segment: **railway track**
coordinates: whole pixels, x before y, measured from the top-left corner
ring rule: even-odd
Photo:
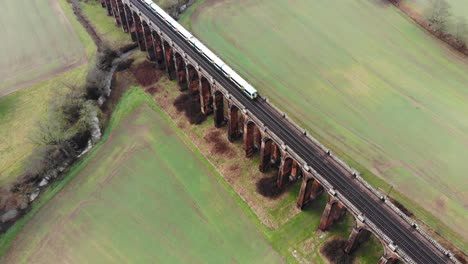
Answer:
[[[246,109],[272,131],[292,150],[296,153],[323,177],[334,186],[336,191],[350,201],[371,221],[379,228],[400,248],[417,263],[449,263],[448,259],[439,251],[434,249],[424,238],[405,222],[391,209],[361,184],[353,179],[353,175],[349,172],[342,169],[339,164],[329,157],[320,147],[309,140],[295,127],[286,119],[281,116],[265,101],[261,99],[253,101],[240,91],[232,81],[218,71],[212,63],[208,61],[180,36],[173,31],[168,25],[152,12],[148,7],[137,0],[130,0],[130,2],[156,25],[190,56],[198,62],[202,68],[212,75],[219,84],[228,90],[230,94],[243,104]]]

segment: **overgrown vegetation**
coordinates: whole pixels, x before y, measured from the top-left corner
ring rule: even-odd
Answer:
[[[454,39],[451,41],[455,43],[456,48],[464,50],[467,46],[468,26],[466,19],[463,17],[456,17],[454,20],[452,17],[451,7],[449,3],[445,0],[433,0],[427,12],[426,17],[432,29],[436,32],[443,35],[447,40]],[[451,23],[454,26],[450,27]]]
[[[49,107],[49,116],[39,123],[29,139],[37,146],[34,151],[25,161],[25,173],[10,186],[4,186],[0,191],[0,231],[3,232],[29,208],[29,204],[38,196],[40,189],[45,186],[62,172],[85,151],[101,137],[101,126],[99,121],[101,116],[100,105],[110,86],[111,70],[114,60],[119,54],[109,48],[103,47],[96,57],[96,63],[89,71],[84,85],[62,83],[65,88],[63,93],[57,95]]]

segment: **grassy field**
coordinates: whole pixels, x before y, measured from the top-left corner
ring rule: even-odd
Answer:
[[[25,167],[24,160],[32,151],[34,146],[29,139],[34,130],[37,123],[47,115],[50,100],[53,100],[55,94],[67,91],[63,83],[74,84],[78,84],[84,81],[87,71],[87,64],[85,64],[50,78],[38,82],[29,86],[25,89],[0,98],[0,136],[2,139],[0,142],[0,163],[0,185],[8,183],[22,173]],[[76,39],[76,43],[72,44],[79,46],[80,54],[84,52],[86,58],[93,59],[96,48],[92,40],[84,29],[75,18],[73,13],[66,0],[57,0],[67,21],[67,25],[73,27],[74,34],[65,34],[66,38],[58,39],[56,44],[66,46],[69,38]],[[26,14],[31,13],[31,19],[38,15],[34,9],[25,9]],[[50,2],[42,1],[37,1],[39,6],[43,6],[46,3],[55,3],[55,0]],[[8,47],[12,42],[3,42],[2,46]],[[16,19],[19,24],[23,17],[17,15]],[[44,55],[40,51],[35,54],[39,57]],[[16,52],[20,52],[21,46],[16,46]],[[10,6],[14,2],[10,2],[5,6]],[[15,2],[21,3],[24,1],[15,1]],[[51,40],[53,40],[53,34],[51,34]],[[32,43],[34,41],[29,41],[28,45]],[[3,57],[0,63],[4,63]],[[45,34],[50,34],[47,32],[41,32]],[[10,52],[15,53],[12,48]],[[50,51],[44,51],[45,54]],[[23,72],[26,76],[30,76]]]
[[[33,217],[13,243],[11,249],[3,256],[2,263],[56,263],[60,262],[75,263],[91,262],[96,263],[146,263],[150,262],[171,263],[225,263],[229,262],[276,263],[281,262],[281,258],[256,229],[245,212],[239,208],[232,196],[213,169],[194,149],[190,142],[176,130],[169,120],[141,90],[133,89],[119,104],[111,122],[112,131],[107,132],[106,141],[93,151],[82,166],[75,167],[70,173],[74,179]]]
[[[2,29],[2,42],[0,52],[0,97],[29,85],[34,80],[47,77],[55,73],[64,71],[84,63],[86,59],[84,48],[74,28],[60,6],[59,0],[43,1],[18,0],[14,1],[1,0],[3,14],[0,18],[0,25]]]
[[[181,19],[200,38],[276,104],[355,167],[364,171],[364,175],[372,184],[382,187],[387,191],[389,187],[372,175],[377,175],[395,187],[392,195],[401,199],[399,192],[410,199],[403,199],[404,203],[437,231],[447,236],[463,247],[467,245],[466,205],[468,191],[465,176],[468,171],[468,118],[467,61],[444,46],[413,23],[394,7],[367,0],[345,1],[291,1],[282,0],[246,2],[242,1],[207,1]],[[439,224],[420,205],[444,223]],[[450,226],[458,235],[445,227]]]

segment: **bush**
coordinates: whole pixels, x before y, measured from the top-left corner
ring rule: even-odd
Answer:
[[[95,66],[90,69],[88,73],[85,85],[86,94],[86,98],[92,100],[98,100],[101,96],[105,94],[108,83],[108,75],[113,65],[114,59],[118,57],[118,53],[108,47],[104,46],[100,50],[97,55],[96,60]]]

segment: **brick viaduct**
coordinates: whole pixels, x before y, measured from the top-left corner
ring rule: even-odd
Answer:
[[[345,252],[352,253],[370,234],[374,234],[381,242],[384,248],[384,253],[378,263],[393,263],[399,260],[409,263],[460,263],[454,258],[452,253],[444,248],[429,236],[408,217],[392,204],[387,198],[364,181],[358,173],[333,155],[330,151],[314,139],[305,131],[293,123],[285,114],[269,103],[266,98],[258,99],[279,118],[283,118],[288,125],[287,129],[299,131],[301,136],[317,147],[317,152],[321,152],[322,163],[332,163],[339,168],[339,172],[350,175],[349,180],[356,182],[355,186],[382,204],[382,209],[393,216],[397,225],[403,226],[419,240],[424,248],[406,246],[406,250],[396,246],[404,242],[391,240],[388,235],[364,214],[347,198],[339,194],[332,184],[295,152],[278,136],[261,121],[231,92],[225,87],[205,68],[171,37],[167,31],[156,24],[155,18],[150,18],[148,10],[144,10],[144,4],[138,0],[101,0],[102,7],[107,9],[108,15],[114,16],[116,24],[131,35],[132,40],[138,43],[140,50],[148,52],[148,59],[154,62],[159,69],[165,69],[171,80],[177,80],[181,91],[188,89],[195,96],[199,96],[202,113],[206,115],[213,114],[215,127],[227,126],[228,140],[233,141],[242,138],[246,157],[252,157],[257,151],[260,156],[259,170],[264,173],[271,167],[279,167],[277,183],[280,188],[289,180],[301,179],[301,186],[296,205],[301,208],[312,202],[320,195],[325,192],[329,194],[329,199],[321,218],[319,229],[327,230],[348,211],[354,216],[356,223],[349,237]],[[429,250],[434,254],[427,259],[413,255],[415,250]]]

